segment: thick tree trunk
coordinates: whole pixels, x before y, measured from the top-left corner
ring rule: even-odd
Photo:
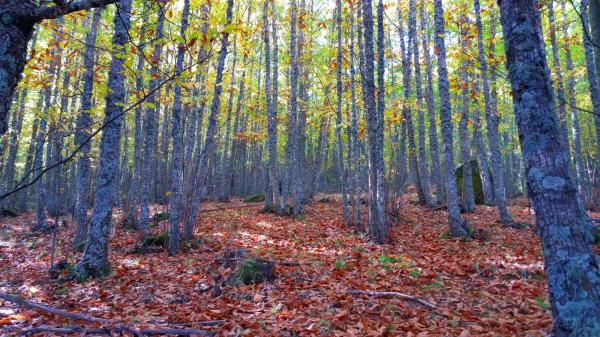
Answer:
[[[570,161],[569,152],[560,137],[560,123],[554,111],[554,97],[542,33],[542,27],[537,0],[500,0],[500,4],[507,63],[512,90],[512,94],[527,179],[527,189],[535,211],[538,230],[542,243],[545,267],[548,281],[553,318],[554,336],[598,336],[600,329],[600,274],[596,257],[591,248],[591,222],[583,207],[575,184],[570,175]]]
[[[28,43],[32,36],[35,21],[31,18],[23,15],[26,11],[27,4],[12,0],[3,2],[0,6],[0,13],[2,13],[2,20],[0,20],[0,134],[4,134],[7,130],[8,126],[9,111],[13,100],[13,95],[26,63]]]

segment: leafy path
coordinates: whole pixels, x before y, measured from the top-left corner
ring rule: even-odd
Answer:
[[[342,223],[339,202],[308,205],[305,219],[296,220],[260,213],[261,203],[249,208],[239,201],[226,204],[206,204],[204,208],[227,208],[222,211],[204,213],[197,232],[199,240],[177,257],[168,257],[164,251],[142,255],[130,253],[139,240],[136,233],[118,228],[111,242],[112,276],[82,284],[50,280],[47,275],[51,235],[29,236],[28,218],[7,219],[0,227],[0,291],[20,294],[32,300],[67,310],[86,313],[94,316],[122,320],[141,328],[162,326],[198,328],[193,322],[212,320],[227,320],[217,329],[221,335],[276,336],[356,336],[399,335],[416,336],[455,335],[544,335],[552,323],[548,309],[539,242],[531,228],[520,230],[504,227],[493,220],[498,218],[495,208],[482,206],[468,216],[475,228],[489,228],[489,240],[464,241],[446,238],[445,212],[423,209],[408,202],[403,202],[401,217],[392,232],[393,244],[380,246],[368,243]],[[221,275],[225,278],[232,271],[224,268],[218,260],[226,249],[246,248],[251,254],[271,259],[301,262],[300,266],[276,265],[278,279],[270,284],[223,288],[222,296],[212,297],[210,291],[200,291]],[[58,317],[16,307],[0,301],[0,327],[26,327],[44,324],[63,327],[67,322]],[[402,292],[436,304],[437,309],[431,309],[414,302],[401,299],[348,295],[347,289]],[[67,248],[72,241],[72,231],[61,227],[59,259],[76,260]],[[510,207],[516,219],[532,223],[533,219],[524,202]],[[161,223],[155,231],[166,230],[166,223]]]

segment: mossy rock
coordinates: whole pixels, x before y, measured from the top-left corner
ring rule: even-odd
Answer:
[[[159,246],[166,247],[166,246],[168,242],[169,238],[167,233],[161,233],[159,234],[147,236],[143,239],[142,246],[146,247],[153,246]]]
[[[223,266],[226,268],[232,268],[238,265],[241,261],[245,261],[246,258],[248,254],[247,250],[243,248],[239,249],[231,250],[226,250],[223,255],[222,262],[223,260]]]
[[[257,194],[246,197],[243,201],[246,203],[253,203],[264,202],[265,200],[265,195],[263,194]]]
[[[276,279],[275,268],[274,264],[271,262],[259,259],[246,259],[240,263],[237,270],[230,276],[227,283],[230,285],[241,285],[258,284],[267,281],[272,281]]]
[[[156,213],[152,218],[153,221],[155,222],[159,222],[168,220],[170,217],[170,213],[168,212],[158,212],[160,213]]]
[[[477,160],[473,159],[470,163],[471,163],[472,175],[473,189],[475,204],[480,205],[484,204],[484,196],[482,182],[481,178],[480,171]],[[462,164],[456,168],[455,173],[457,188],[458,195],[461,200],[463,199],[463,166]]]

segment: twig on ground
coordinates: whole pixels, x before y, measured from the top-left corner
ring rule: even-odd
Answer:
[[[7,294],[3,293],[0,293],[0,298],[6,301],[10,302],[29,308],[43,311],[60,316],[74,320],[78,320],[106,324],[111,322],[110,320],[102,318],[95,317],[83,314],[70,312],[60,309],[54,308],[41,304],[31,302],[23,299],[17,296]]]
[[[79,326],[75,327],[55,327],[46,325],[42,325],[34,328],[20,330],[20,335],[30,335],[42,332],[50,332],[60,334],[71,334],[80,333],[85,335],[90,334],[103,334],[112,335],[112,333],[116,333],[120,335],[124,333],[130,333],[135,336],[152,335],[184,335],[189,336],[193,335],[202,336],[212,336],[216,335],[216,332],[212,331],[193,329],[179,329],[175,328],[165,329],[134,329],[126,326],[122,326],[98,328],[92,328],[90,329]]]
[[[45,305],[28,301],[17,296],[4,293],[0,293],[0,299],[28,308],[42,311],[70,319],[97,323],[101,323],[104,327],[89,329],[81,326],[71,327],[55,327],[44,325],[37,327],[19,331],[23,335],[28,335],[41,332],[52,332],[62,334],[82,333],[87,334],[91,333],[112,335],[113,332],[119,334],[126,332],[133,334],[134,336],[143,335],[163,335],[168,334],[185,335],[214,336],[217,332],[208,330],[190,329],[169,328],[161,329],[136,329],[111,320],[91,316],[83,314],[70,312]],[[218,325],[226,322],[222,320],[211,321],[195,322],[200,325]]]
[[[365,295],[375,297],[387,297],[398,298],[415,302],[432,309],[436,309],[437,308],[435,304],[429,302],[419,298],[413,296],[398,292],[388,292],[370,291],[366,291],[354,290],[348,289],[346,294],[355,295]]]
[[[296,266],[307,265],[311,263],[302,263],[294,261],[274,260],[269,260],[258,258],[262,261],[268,263],[277,264],[287,266]],[[216,258],[213,260],[220,261],[243,261],[247,259],[248,258]],[[249,257],[250,259],[253,257]]]

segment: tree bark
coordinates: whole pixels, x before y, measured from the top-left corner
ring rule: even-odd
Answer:
[[[91,16],[90,25],[90,30],[86,36],[86,48],[83,61],[86,70],[83,75],[83,90],[81,98],[81,111],[77,119],[77,128],[75,136],[75,146],[80,146],[90,137],[92,124],[92,120],[90,113],[92,106],[92,100],[94,81],[95,46],[102,10],[96,9]],[[81,149],[80,156],[77,161],[77,167],[74,216],[76,223],[76,227],[74,243],[74,249],[81,252],[85,247],[85,241],[87,240],[88,224],[87,212],[89,207],[88,202],[88,192],[90,184],[90,160],[89,156],[91,148],[91,142],[86,142]]]
[[[507,64],[527,181],[527,189],[535,211],[538,230],[541,239],[553,315],[553,331],[555,336],[597,336],[600,329],[600,273],[595,255],[591,248],[591,222],[583,207],[575,184],[571,177],[569,151],[561,140],[559,120],[554,112],[554,97],[548,64],[546,58],[540,14],[535,0],[499,0],[500,5]]]
[[[373,39],[373,27],[372,0],[363,0],[362,5],[362,14],[364,33],[364,63],[363,80],[364,84],[363,97],[367,121],[367,127],[369,147],[368,151],[369,155],[369,216],[368,233],[372,240],[378,243],[384,243],[387,239],[389,235],[389,230],[385,218],[385,210],[383,190],[379,188],[384,185],[384,181],[378,182],[379,177],[383,180],[383,175],[379,176],[383,169],[383,157],[379,155],[382,154],[383,148],[382,144],[379,144],[379,134],[383,132],[383,118],[380,119],[375,100],[374,60]],[[378,15],[383,16],[383,5],[378,6]],[[378,61],[383,62],[383,54]],[[383,40],[382,34],[379,39]],[[383,21],[382,17],[379,20]]]
[[[440,98],[440,113],[444,161],[445,171],[445,182],[447,209],[449,228],[449,234],[453,236],[468,236],[470,230],[467,223],[461,219],[458,201],[454,168],[453,145],[452,109],[450,101],[448,74],[446,63],[445,32],[445,24],[442,4],[442,0],[434,0],[435,45],[438,56],[438,63],[437,68],[439,80],[438,81],[438,90]]]
[[[183,147],[182,110],[182,89],[180,84],[176,81],[172,117],[172,143],[173,141],[171,176],[172,181],[171,196],[169,207],[169,242],[168,247],[169,255],[174,256],[178,253],[180,246],[180,232],[179,227],[183,185],[183,167],[182,163]],[[181,22],[180,34],[182,41],[186,41],[186,33],[188,26],[188,20],[190,8],[190,0],[184,0]],[[183,42],[179,43],[175,71],[176,75],[183,71],[183,67],[186,48]]]
[[[113,203],[115,198],[115,175],[119,160],[120,136],[123,108],[126,92],[124,84],[124,61],[121,55],[126,54],[125,45],[128,40],[128,31],[130,27],[131,5],[131,0],[120,0],[117,12],[114,19],[114,33],[112,41],[113,49],[113,56],[111,61],[108,79],[108,87],[112,89],[105,96],[106,104],[104,121],[106,125],[103,130],[100,146],[100,160],[96,185],[93,214],[91,221],[88,239],[83,256],[74,269],[79,280],[84,280],[90,277],[97,277],[105,275],[110,271],[110,263],[108,259],[108,249],[109,231],[111,224]]]
[[[508,223],[512,222],[512,218],[506,206],[506,197],[505,186],[502,168],[502,158],[500,144],[500,138],[498,130],[498,126],[499,122],[495,105],[495,97],[490,94],[490,86],[488,78],[488,63],[485,54],[483,42],[483,30],[481,18],[480,0],[474,0],[474,6],[476,17],[477,33],[478,53],[480,65],[486,122],[486,128],[490,154],[490,166],[493,183],[495,201],[500,213],[501,222]],[[495,68],[491,71],[495,78]]]

